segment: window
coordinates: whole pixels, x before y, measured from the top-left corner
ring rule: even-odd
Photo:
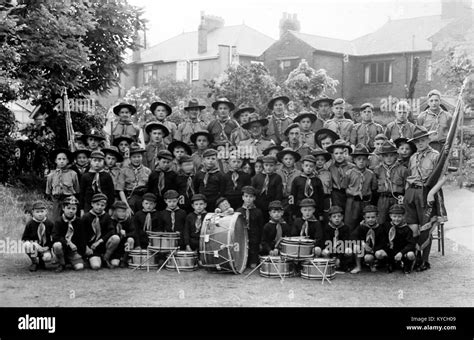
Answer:
[[[426,79],[427,81],[431,81],[432,79],[432,62],[431,58],[427,58],[426,61]]]
[[[263,67],[264,63],[263,61],[252,60],[250,61],[251,65],[255,64],[256,65],[262,65]]]
[[[280,68],[283,70],[287,69],[291,67],[291,60],[281,60],[280,63]]]
[[[382,62],[366,63],[364,67],[364,84],[385,83],[392,83],[392,64],[391,60],[386,62]]]
[[[157,80],[158,76],[158,65],[150,64],[145,64],[144,67],[144,84],[149,83],[155,80]]]
[[[199,61],[193,61],[192,64],[192,80],[199,80]]]
[[[187,80],[187,74],[188,62],[186,61],[178,61],[176,64],[176,80],[179,81],[183,81]]]

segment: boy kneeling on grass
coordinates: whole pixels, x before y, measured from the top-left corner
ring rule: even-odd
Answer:
[[[44,202],[38,201],[33,204],[32,209],[32,219],[26,224],[22,239],[25,251],[32,263],[29,268],[30,271],[34,272],[38,270],[38,268],[45,269],[45,264],[49,264],[52,260],[52,252],[51,254],[52,240],[51,235],[54,223],[47,218],[47,207]]]
[[[270,217],[270,221],[264,225],[263,230],[262,238],[260,248],[260,254],[262,255],[279,256],[279,245],[283,237],[287,237],[291,235],[291,230],[289,225],[283,220],[283,216],[284,212],[282,204],[280,201],[271,201],[268,206],[268,210]]]
[[[83,258],[85,251],[85,240],[82,228],[81,227],[80,220],[77,216],[79,201],[74,197],[72,196],[67,198],[63,201],[61,217],[55,222],[52,235],[53,241],[53,249],[59,263],[56,272],[62,272],[66,267],[67,262],[71,264],[74,270],[78,271],[84,269],[84,263]]]

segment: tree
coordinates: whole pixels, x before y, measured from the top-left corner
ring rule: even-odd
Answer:
[[[14,147],[14,141],[11,135],[13,131],[15,124],[15,119],[13,114],[11,111],[1,104],[0,105],[0,151],[0,183],[4,183],[9,181],[12,179],[12,175],[14,163],[14,156],[15,152]]]
[[[328,94],[335,93],[335,88],[338,84],[338,81],[333,79],[327,75],[326,70],[322,69],[316,70],[310,67],[306,61],[302,60],[296,69],[289,74],[287,79],[283,84],[283,92],[287,94],[293,101],[294,109],[297,113],[303,110],[309,110],[312,102],[319,96],[324,93]]]
[[[277,90],[278,86],[277,81],[271,76],[266,68],[260,64],[252,64],[248,65],[232,65],[227,69],[223,75],[215,79],[209,81],[205,81],[204,86],[209,89],[208,98],[214,98],[225,97],[234,102],[237,106],[243,103],[251,104],[261,113],[266,112],[267,108],[267,104]]]

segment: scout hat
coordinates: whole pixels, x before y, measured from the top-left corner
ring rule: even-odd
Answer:
[[[282,100],[286,106],[289,103],[290,99],[288,97],[284,96],[280,96],[276,95],[278,96],[273,97],[269,102],[267,106],[270,110],[273,110],[274,103],[278,100]]]
[[[218,207],[222,202],[227,201],[228,201],[227,198],[223,197],[219,197],[216,201],[216,202],[215,206]]]
[[[205,202],[207,201],[206,196],[202,194],[194,194],[191,198],[191,202],[197,201],[199,200],[203,200]]]
[[[73,155],[68,149],[64,148],[59,148],[50,152],[50,156],[52,161],[54,162],[55,161],[58,154],[63,153],[65,154],[70,164],[73,160]]]
[[[324,128],[319,130],[315,133],[315,142],[320,148],[321,146],[321,140],[325,139],[329,137],[334,141],[335,141],[341,138],[340,137],[337,133],[332,130]]]
[[[405,214],[405,209],[403,205],[395,204],[391,206],[389,210],[389,214]]]
[[[261,152],[265,156],[269,154],[271,152],[269,151],[275,150],[280,151],[284,149],[282,146],[278,145],[274,144],[276,145],[272,145]]]
[[[154,112],[158,106],[164,106],[167,111],[167,116],[168,116],[172,113],[172,109],[167,103],[160,101],[155,101],[157,102],[153,102],[150,106],[150,110],[153,114]]]
[[[188,144],[178,140],[175,140],[169,144],[168,149],[171,153],[173,153],[175,148],[177,147],[181,147],[185,149],[186,154],[191,155],[192,153],[192,151]]]
[[[79,204],[79,200],[75,197],[71,195],[71,196],[66,197],[62,202],[63,206],[70,205],[77,205]]]
[[[397,153],[397,149],[396,145],[392,142],[387,140],[387,141],[384,142],[381,148],[378,152],[378,154],[384,154]]]
[[[103,159],[105,158],[105,156],[103,152],[101,151],[93,151],[90,156],[90,158]]]
[[[168,190],[164,193],[163,198],[166,199],[175,199],[179,198],[179,195],[177,191],[173,190]]]
[[[105,154],[103,155],[110,154],[116,157],[117,158],[117,162],[119,162],[119,163],[123,161],[123,157],[116,146],[111,146],[107,148],[103,148],[101,151]]]
[[[301,112],[294,120],[295,123],[299,123],[302,119],[306,118],[310,118],[311,122],[313,123],[316,121],[317,117],[314,113],[307,111],[303,112]]]
[[[107,201],[108,199],[106,195],[101,193],[96,193],[98,194],[94,194],[91,201],[93,203],[101,201]]]
[[[127,204],[125,202],[121,201],[117,201],[113,204],[112,208],[115,209],[122,209],[127,210],[128,208]]]
[[[144,153],[145,151],[145,149],[141,148],[141,147],[137,142],[136,144],[135,142],[130,145],[130,149],[129,151],[130,157],[132,154],[139,153]]]
[[[131,113],[131,115],[134,115],[137,111],[137,109],[133,105],[125,103],[120,103],[120,104],[114,107],[113,110],[113,111],[115,115],[119,115],[120,110],[123,108],[128,108]]]
[[[117,146],[121,143],[119,142],[125,141],[129,144],[131,144],[134,140],[134,139],[126,135],[120,135],[122,136],[115,137],[113,141],[113,145],[116,146]]]
[[[327,102],[331,107],[335,99],[332,99],[328,97],[320,97],[320,98],[314,101],[311,105],[313,107],[317,109],[319,108],[319,104],[323,102]]]
[[[150,134],[152,130],[159,129],[161,129],[163,132],[163,137],[167,137],[170,133],[167,127],[155,121],[151,121],[145,125],[145,130],[147,134]]]
[[[309,198],[302,199],[299,205],[301,207],[315,207],[316,205],[315,201],[313,199]]]
[[[412,141],[426,137],[430,136],[432,134],[436,133],[436,131],[428,131],[424,126],[420,126],[416,125],[414,129],[413,137],[407,141]]]
[[[370,154],[369,150],[368,149],[364,144],[360,143],[358,144],[357,144],[352,154],[352,157],[363,156],[369,156]]]
[[[151,202],[156,202],[157,198],[155,194],[151,193],[145,193],[143,196],[143,200],[146,201],[144,200]]]
[[[339,206],[333,205],[335,206],[331,206],[328,211],[328,215],[331,216],[333,214],[340,213],[344,214],[344,209]]]
[[[344,148],[348,150],[349,154],[352,152],[351,148],[346,141],[342,139],[337,139],[333,144],[328,147],[327,146],[327,151],[331,153],[332,153],[335,148]]]
[[[166,150],[159,150],[157,154],[157,159],[162,159],[173,160],[174,156],[173,155],[170,151]]]
[[[297,162],[301,159],[301,155],[295,151],[294,151],[290,148],[285,148],[277,154],[277,158],[279,162],[282,162],[283,159],[286,154],[289,154],[293,156],[295,160],[295,162]]]
[[[80,137],[84,144],[87,142],[87,138],[91,137],[92,138],[99,140],[104,140],[106,139],[98,130],[93,128],[86,134],[84,134]]]
[[[191,135],[190,138],[191,142],[194,144],[196,144],[196,139],[200,136],[206,136],[209,142],[209,144],[213,144],[211,143],[215,140],[214,139],[213,135],[208,132],[209,131],[201,130],[203,131],[198,131]]]
[[[307,155],[303,157],[301,161],[302,162],[306,162],[304,161],[310,162],[315,164],[316,162],[316,158],[313,156],[311,155]]]
[[[246,193],[250,195],[254,195],[254,196],[256,195],[256,191],[254,187],[252,186],[246,186],[242,187],[241,191],[242,193]]]
[[[43,201],[35,201],[32,205],[32,210],[41,209],[47,209],[47,206],[45,202]]]
[[[318,156],[323,156],[328,162],[331,158],[331,157],[330,153],[326,151],[321,148],[318,147],[314,149],[311,154],[313,156],[316,158]]]
[[[281,202],[282,201],[277,200],[269,203],[268,208],[269,211],[274,210],[283,210],[283,206]]]
[[[213,110],[217,110],[219,104],[227,104],[229,107],[230,111],[233,111],[235,108],[235,104],[233,103],[228,99],[224,97],[220,98],[219,98],[214,102],[213,102],[211,106],[215,109]]]
[[[217,150],[213,149],[207,149],[203,152],[202,157],[204,158],[213,156],[217,156],[218,154]]]
[[[412,151],[412,153],[415,153],[417,150],[417,148],[415,144],[407,138],[399,138],[394,141],[394,142],[397,148],[398,149],[402,143],[407,143],[410,147]]]
[[[262,158],[262,161],[265,165],[265,163],[269,163],[276,164],[277,162],[277,161],[276,157],[268,155]]]
[[[363,208],[363,213],[376,212],[378,213],[378,208],[376,206],[372,205],[368,205]]]
[[[180,165],[187,162],[194,162],[192,157],[188,155],[183,155],[178,161],[178,162]]]
[[[234,112],[233,116],[235,119],[239,119],[241,114],[246,111],[250,113],[251,113],[255,112],[255,108],[254,108],[247,104],[241,104],[238,109]]]
[[[207,107],[203,105],[199,105],[199,103],[198,99],[192,98],[194,99],[190,99],[188,103],[188,106],[184,107],[185,112],[186,111],[196,108],[200,110],[202,110],[206,108]]]
[[[242,125],[242,128],[249,130],[253,123],[258,123],[262,126],[264,126],[268,125],[269,122],[268,119],[264,118],[260,118],[260,116],[256,113],[252,113],[249,118],[249,122],[246,123]]]
[[[298,123],[293,123],[291,124],[285,129],[284,134],[286,136],[288,136],[289,132],[293,129],[295,128],[299,128],[300,127]]]

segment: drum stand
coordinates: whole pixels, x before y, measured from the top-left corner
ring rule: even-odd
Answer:
[[[321,283],[322,284],[324,284],[324,280],[325,280],[330,284],[332,284],[332,282],[328,279],[327,274],[328,267],[329,263],[329,261],[327,261],[324,267],[324,272],[317,266],[315,265],[313,261],[310,261],[312,265],[313,266],[320,272],[322,276]]]
[[[175,247],[168,256],[165,261],[157,271],[158,274],[166,264],[172,259],[174,263],[176,269],[179,275],[180,273],[180,272],[175,256],[174,257],[175,253],[179,250],[179,247]]]
[[[261,261],[250,273],[246,275],[245,279],[246,279],[253,273],[260,268],[263,264],[269,260],[277,272],[280,277],[281,282],[285,281],[284,280],[284,278],[281,274],[281,273],[271,257],[272,256],[268,256]]]

